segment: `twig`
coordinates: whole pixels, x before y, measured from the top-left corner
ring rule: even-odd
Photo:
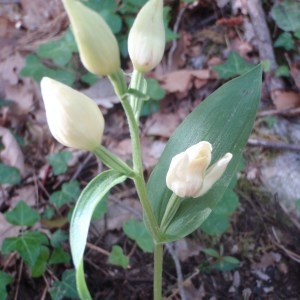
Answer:
[[[20,265],[18,276],[16,284],[16,290],[14,298],[14,300],[17,300],[18,298],[18,297],[20,286],[21,279],[23,267],[23,260],[21,260]]]
[[[293,260],[299,263],[300,263],[300,255],[297,254],[289,250],[283,246],[280,242],[280,240],[274,227],[272,227],[272,229],[273,235],[276,240],[277,241],[272,240],[273,243],[278,247],[284,251],[288,256],[289,257]]]
[[[90,249],[91,249],[100,253],[106,256],[109,256],[110,254],[109,252],[99,247],[88,242],[87,242],[86,246]]]
[[[77,179],[77,178],[80,174],[84,168],[89,162],[93,157],[93,154],[91,153],[89,153],[85,158],[83,162],[79,165],[72,177],[71,180],[73,180]]]
[[[262,111],[257,113],[257,117],[262,117],[278,115],[284,114],[285,115],[291,116],[300,114],[300,107],[298,107],[296,108],[287,109],[283,110],[279,110],[275,109]]]
[[[176,269],[177,277],[178,288],[181,299],[182,300],[187,300],[183,286],[183,277],[182,272],[181,265],[177,256],[174,250],[173,245],[174,244],[166,244],[166,247],[172,258],[175,264]]]
[[[261,60],[268,60],[270,63],[270,71],[275,71],[278,67],[273,49],[272,42],[269,30],[267,25],[266,20],[265,14],[262,7],[261,0],[253,0],[249,1],[246,1],[253,28],[255,33],[258,47],[259,55]],[[283,81],[277,77],[272,76],[267,78],[268,86],[270,92],[279,89],[283,89],[284,85]]]
[[[250,138],[247,143],[248,146],[258,147],[269,148],[280,150],[287,150],[299,152],[300,150],[300,145],[295,144],[291,144],[279,142],[274,142],[263,140],[261,140]]]
[[[167,68],[169,71],[171,68],[173,57],[174,51],[176,50],[177,44],[177,39],[174,39],[168,55]],[[181,8],[178,14],[178,16],[174,25],[173,30],[176,34],[178,31],[178,29],[183,15],[187,7],[186,6],[182,8]]]

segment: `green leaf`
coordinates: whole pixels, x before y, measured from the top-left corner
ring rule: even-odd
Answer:
[[[185,150],[190,146],[202,141],[208,141],[213,145],[212,164],[228,152],[233,153],[233,157],[228,166],[226,171],[220,180],[218,180],[209,192],[197,199],[192,198],[184,199],[176,213],[173,220],[166,231],[166,235],[161,238],[161,242],[167,242],[179,239],[189,234],[199,227],[208,217],[218,202],[223,196],[234,175],[240,164],[241,154],[251,132],[257,109],[260,98],[262,69],[261,66],[257,66],[249,72],[227,83],[221,87],[212,94],[195,109],[182,123],[176,130],[168,142],[162,155],[151,175],[147,186],[148,192],[153,210],[159,225],[164,214],[166,207],[171,195],[171,191],[166,187],[165,180],[166,176],[172,157]]]
[[[108,209],[107,203],[107,199],[109,194],[107,194],[107,195],[103,197],[103,200],[99,202],[95,209],[93,213],[92,220],[96,220],[102,218],[107,211]]]
[[[2,250],[3,254],[7,254],[15,250],[22,258],[27,265],[31,268],[34,266],[40,254],[42,245],[47,245],[48,241],[47,237],[43,234],[37,231],[26,232],[18,237],[14,237],[6,238],[3,242],[2,246]]]
[[[129,263],[129,258],[125,255],[124,254],[122,249],[120,246],[114,245],[111,252],[109,256],[109,261],[111,264],[123,267],[124,269],[128,267]]]
[[[144,224],[144,222],[135,220],[127,220],[123,225],[123,229],[125,234],[130,238],[134,240],[143,251],[148,252],[153,252],[154,248],[153,240]]]
[[[217,258],[221,257],[220,256],[220,255],[215,249],[209,248],[204,248],[206,249],[202,249],[202,253],[203,252],[209,256]]]
[[[1,99],[0,97],[0,108],[9,106],[13,104],[14,102],[15,101],[5,99]]]
[[[91,299],[85,282],[83,266],[83,257],[89,228],[92,216],[95,209],[99,202],[103,200],[112,187],[124,181],[127,177],[115,170],[108,170],[96,176],[86,187],[82,192],[75,206],[70,224],[70,239],[71,251],[74,265],[76,269],[76,277],[77,287],[81,298],[87,299]]]
[[[223,258],[219,261],[215,262],[212,266],[213,269],[219,270],[223,272],[234,270],[238,265],[240,262],[240,261],[233,257],[229,256],[224,256],[226,257],[221,257]]]
[[[286,65],[282,65],[280,66],[276,69],[275,74],[278,77],[282,76],[285,77],[289,77],[290,75],[290,71],[288,66]]]
[[[13,167],[0,163],[0,184],[10,184],[14,185],[15,184],[19,184],[21,180],[21,178],[19,170],[17,168]]]
[[[49,290],[51,297],[52,300],[60,300],[68,298],[75,299],[79,299],[79,296],[76,289],[75,270],[65,270],[62,276],[62,280],[60,281],[55,281],[52,288]]]
[[[74,180],[69,182],[62,185],[62,189],[59,191],[54,192],[50,197],[50,202],[59,208],[65,204],[75,202],[78,197],[79,197],[80,193],[80,189],[78,181]]]
[[[225,63],[217,65],[213,67],[213,70],[216,71],[221,79],[228,79],[234,77],[238,75],[241,75],[251,70],[254,66],[254,65],[245,61],[239,54],[235,52],[231,52],[229,55],[228,59]]]
[[[56,248],[61,247],[63,243],[64,242],[68,240],[68,234],[65,232],[59,229],[52,234],[50,242],[53,247]]]
[[[7,300],[7,292],[6,288],[8,284],[10,284],[13,280],[13,278],[8,274],[6,272],[0,271],[0,300]]]
[[[216,205],[214,209],[207,219],[203,223],[200,228],[208,235],[220,235],[224,233],[227,229],[229,225],[229,219],[231,215],[235,210],[238,206],[239,202],[237,195],[230,189],[227,189],[223,197]]]
[[[158,81],[152,78],[148,78],[146,79],[147,85],[147,93],[150,99],[155,100],[160,100],[164,98],[166,94],[165,90],[159,85]]]
[[[290,0],[286,0],[284,1],[276,4],[272,7],[271,11],[271,15],[278,27],[285,31],[296,31],[300,29],[300,4],[298,1]]]
[[[51,154],[47,156],[47,159],[53,170],[54,175],[58,175],[62,174],[66,172],[68,168],[68,163],[72,158],[72,153],[69,151],[64,151],[52,154]]]
[[[17,204],[13,209],[8,212],[4,214],[6,220],[11,224],[21,226],[31,226],[35,224],[40,218],[40,217],[39,213],[34,210],[30,207],[22,200],[17,203]]]
[[[51,41],[41,45],[37,48],[36,52],[40,57],[52,59],[53,62],[59,66],[64,66],[71,60],[73,53],[79,52],[78,51],[77,46],[73,35],[71,31],[72,30],[67,30],[63,36],[60,40]]]
[[[97,82],[98,78],[97,76],[91,73],[87,73],[83,75],[80,78],[81,81],[89,85],[90,86],[91,86]]]
[[[49,264],[50,265],[64,263],[69,263],[70,261],[70,254],[63,250],[63,248],[55,248],[51,254],[51,256],[48,262]]]
[[[33,278],[39,277],[43,275],[47,267],[47,263],[49,256],[50,251],[49,251],[48,247],[42,246],[41,245],[41,250],[39,255],[35,264],[31,269],[31,274]]]
[[[278,37],[274,44],[274,47],[281,47],[288,51],[293,49],[295,46],[295,41],[293,40],[292,35],[288,32],[284,32]]]
[[[55,79],[70,86],[72,86],[75,80],[74,70],[60,69],[58,69],[54,70],[47,67],[42,63],[39,57],[33,54],[28,54],[30,55],[26,56],[24,68],[20,71],[20,75],[26,77],[30,77],[34,79],[34,80],[38,82],[43,78],[41,77],[47,76]]]

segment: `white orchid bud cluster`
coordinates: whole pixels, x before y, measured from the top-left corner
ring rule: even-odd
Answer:
[[[184,198],[187,197],[197,198],[205,194],[224,173],[232,157],[232,153],[227,153],[213,165],[209,167],[211,160],[212,145],[206,141],[202,141],[197,144],[190,147],[185,151],[173,157],[166,177],[166,181],[167,187],[180,197]]]

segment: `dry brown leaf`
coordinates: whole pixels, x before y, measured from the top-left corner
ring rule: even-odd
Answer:
[[[181,120],[179,118],[177,114],[167,114],[159,112],[157,112],[147,119],[145,126],[145,134],[148,135],[156,136],[165,137],[169,138],[175,130],[179,124]]]
[[[166,143],[167,142],[158,140],[154,141],[151,139],[147,139],[143,138],[142,141],[143,165],[144,164],[144,169],[148,170],[152,169],[158,161],[165,147]]]
[[[0,249],[2,248],[2,244],[4,239],[8,237],[11,237],[18,236],[19,232],[21,228],[20,226],[13,225],[7,222],[5,218],[3,213],[0,213]]]
[[[159,78],[158,78],[161,83],[162,88],[163,88],[168,92],[170,93],[181,92],[181,93],[187,91],[191,88],[193,83],[193,79],[196,78],[201,80],[205,80],[212,79],[214,75],[213,74],[210,70],[178,70],[180,71],[176,71],[165,74]]]
[[[271,93],[271,97],[274,104],[277,110],[285,110],[293,108],[298,107],[300,106],[300,94],[293,91],[287,91],[275,90],[275,91]]]
[[[7,165],[15,167],[19,170],[21,175],[24,176],[25,174],[24,156],[16,140],[12,134],[8,129],[1,127],[0,128],[0,135],[3,146],[4,144],[4,148],[0,153],[0,157],[2,162]]]
[[[10,203],[11,207],[15,207],[20,200],[22,200],[28,204],[30,206],[35,206],[37,202],[37,194],[36,187],[33,185],[29,185],[25,186],[23,185],[22,187],[16,190],[14,196],[10,199]]]

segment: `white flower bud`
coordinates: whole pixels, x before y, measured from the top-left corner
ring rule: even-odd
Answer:
[[[59,141],[63,145],[74,148],[92,151],[96,149],[102,139],[104,127],[104,119],[102,114],[96,103],[91,99],[83,94],[57,81],[47,77],[44,77],[41,81],[41,90],[45,106],[47,121],[51,132],[55,139]]]
[[[120,54],[118,44],[116,38],[107,24],[101,16],[78,1],[74,0],[62,0],[66,11],[70,20],[77,45],[79,49],[80,59],[87,70],[94,74],[106,76],[116,73],[120,68]]]
[[[208,168],[211,161],[211,157],[212,147],[210,143],[205,141],[203,141],[190,147],[185,151],[173,157],[166,178],[167,187],[180,197],[191,197],[196,198],[205,194],[224,173],[228,164],[232,157],[232,153],[227,153],[219,160],[215,164]]]
[[[165,31],[163,21],[163,0],[149,0],[142,8],[138,14],[129,33],[128,40],[128,47],[129,55],[135,69],[141,73],[147,72],[156,67],[160,62],[163,56],[165,47]]]

